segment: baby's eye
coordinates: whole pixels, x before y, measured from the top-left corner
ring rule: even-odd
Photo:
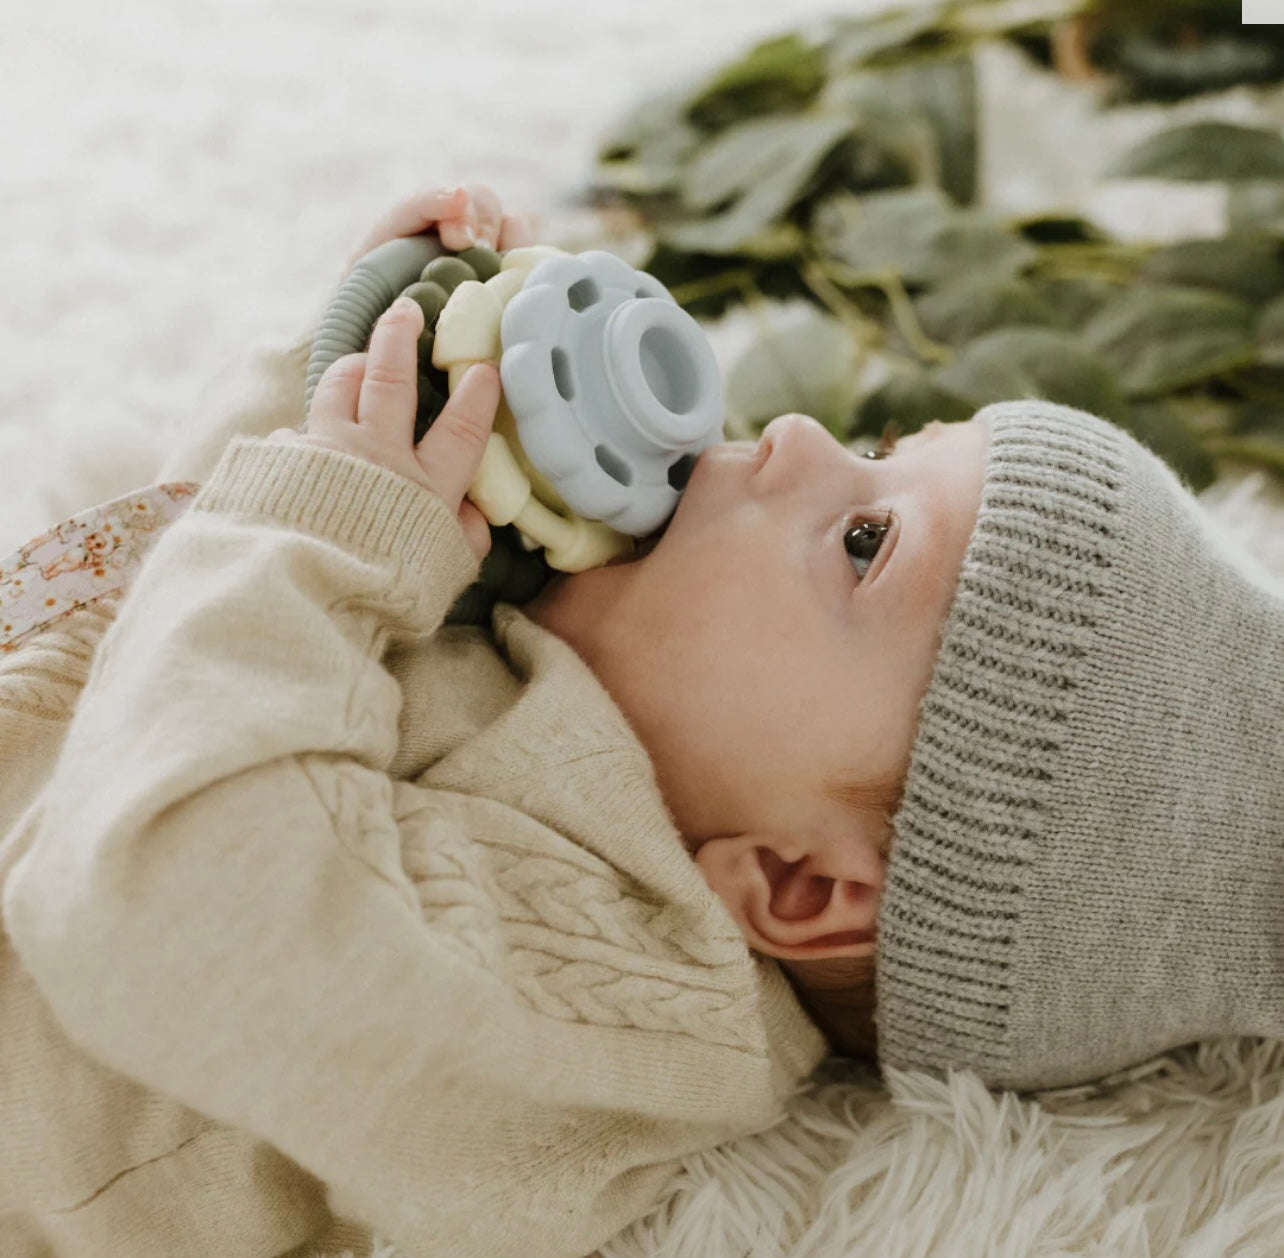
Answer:
[[[891,526],[890,516],[887,521],[862,521],[852,525],[845,530],[843,536],[843,545],[859,577],[863,578],[866,574]]]

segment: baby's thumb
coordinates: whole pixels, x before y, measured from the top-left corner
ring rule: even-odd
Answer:
[[[493,545],[489,522],[476,505],[466,498],[461,503],[458,519],[470,548],[479,559],[485,559]]]

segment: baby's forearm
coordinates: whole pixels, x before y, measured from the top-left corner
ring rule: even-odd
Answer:
[[[217,1119],[255,1131],[322,1178],[345,1179],[335,1135],[351,1126],[349,1150],[359,1147],[381,1088],[403,1082],[383,1057],[413,1046],[425,1064],[434,1060],[428,987],[449,970],[420,921],[413,887],[401,869],[392,782],[384,771],[396,749],[401,692],[379,660],[390,635],[431,633],[478,567],[456,521],[432,495],[345,455],[245,443],[241,471],[225,462],[192,508],[158,543],[103,643],[48,789],[31,819],[35,834],[5,885],[4,922],[25,965],[71,1038],[107,1064]],[[422,1021],[390,1035],[390,1008]],[[359,1063],[344,1047],[372,1023]]]

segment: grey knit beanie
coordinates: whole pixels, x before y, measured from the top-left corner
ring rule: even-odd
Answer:
[[[880,1063],[943,1075],[949,1066],[971,1068],[991,1087],[1031,1090],[1088,1082],[1191,1041],[1233,1033],[1284,1038],[1284,598],[1226,560],[1210,517],[1165,464],[1121,429],[1080,411],[1033,401],[990,406],[980,413],[991,434],[982,500],[918,724],[880,907],[876,983]]]

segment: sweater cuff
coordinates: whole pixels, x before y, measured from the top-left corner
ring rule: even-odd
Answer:
[[[430,606],[438,621],[460,593],[479,576],[480,561],[470,548],[460,522],[439,496],[395,472],[338,450],[236,436],[228,446],[211,475],[193,500],[190,509],[256,517],[312,534],[349,551],[396,562]]]

